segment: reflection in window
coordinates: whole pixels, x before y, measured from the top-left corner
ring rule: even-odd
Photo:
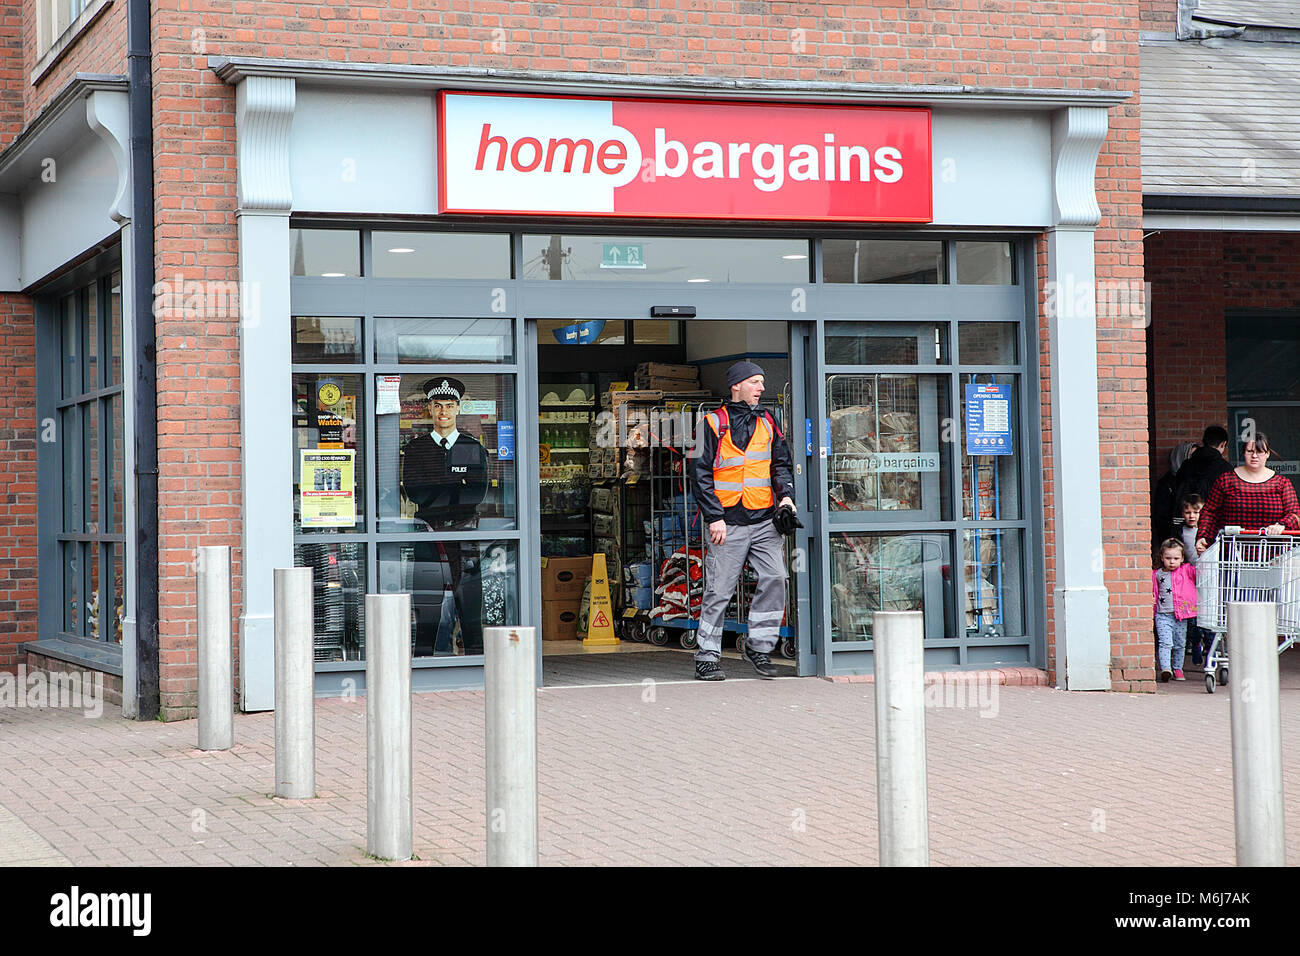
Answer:
[[[960,413],[963,517],[968,520],[1017,520],[1021,517],[1019,452],[1017,446],[1022,437],[1018,426],[1019,418],[1018,389],[1015,375],[967,375],[960,377],[962,387]],[[967,396],[969,387],[977,381],[981,384],[1010,385],[1010,403],[1007,414],[1010,431],[1011,447],[1003,454],[970,455],[967,428],[968,407]]]
[[[1011,242],[957,241],[955,247],[957,266],[957,280],[959,284],[978,285],[1012,285],[1015,281]]]
[[[965,628],[968,636],[995,638],[1024,634],[1021,568],[1020,531],[1014,530],[971,529],[963,532],[965,568]]]
[[[354,317],[336,317],[294,316],[293,324],[292,361],[296,363],[313,364],[349,364],[362,362],[361,329],[361,319]]]
[[[293,450],[294,502],[295,530],[305,534],[335,534],[364,530],[365,469],[363,377],[359,374],[297,373],[293,375],[295,443]]]
[[[802,283],[809,282],[809,241],[801,239],[741,239],[717,237],[650,237],[543,235],[523,236],[523,279],[699,283]]]
[[[291,272],[292,276],[333,278],[361,276],[361,233],[355,230],[315,229],[290,229],[291,251]]]
[[[922,365],[944,364],[948,362],[948,328],[946,324],[934,324],[845,322],[826,322],[825,344],[826,364],[833,365]]]
[[[939,284],[945,282],[943,242],[927,240],[859,240],[827,239],[822,243],[824,281],[830,283]]]
[[[510,278],[510,238],[508,234],[495,234],[374,231],[372,237],[373,275],[377,278],[440,279],[477,280]]]
[[[876,611],[923,611],[926,639],[949,637],[947,626],[951,604],[949,537],[941,534],[831,534],[831,598],[832,640],[836,642],[873,640],[873,616]]]
[[[967,365],[1017,365],[1017,344],[1018,324],[1008,322],[961,322],[959,326],[959,337],[960,363]]]
[[[376,318],[376,361],[382,363],[514,363],[514,324],[510,319],[398,318]]]
[[[378,545],[380,588],[383,593],[410,592],[413,606],[412,639],[414,657],[475,656],[483,654],[483,628],[516,624],[519,618],[518,597],[518,546],[512,541],[446,541],[432,540]]]
[[[942,420],[948,413],[948,388],[946,380],[938,376],[879,374],[849,374],[828,376],[829,496],[831,511],[924,512],[915,517],[946,521],[949,510],[948,477],[949,444],[941,441]]]
[[[364,597],[367,592],[365,546],[359,543],[333,543],[323,541],[297,544],[294,549],[294,566],[312,568],[314,660],[319,661],[364,660]]]

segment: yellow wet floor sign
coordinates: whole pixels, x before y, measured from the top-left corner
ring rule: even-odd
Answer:
[[[587,635],[583,642],[584,646],[619,645],[619,641],[615,634],[613,623],[613,614],[606,562],[606,556],[602,553],[596,553],[593,558]]]

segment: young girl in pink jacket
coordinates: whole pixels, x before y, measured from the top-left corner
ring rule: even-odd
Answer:
[[[1196,574],[1194,565],[1185,562],[1184,545],[1176,538],[1169,538],[1162,543],[1160,550],[1160,566],[1152,571],[1155,627],[1157,638],[1157,655],[1161,682],[1168,682],[1171,677],[1177,681],[1185,680],[1182,668],[1185,651],[1187,621],[1197,616]]]

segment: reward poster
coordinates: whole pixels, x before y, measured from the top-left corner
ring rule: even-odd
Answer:
[[[301,527],[352,527],[356,521],[354,467],[355,450],[320,450],[302,449],[300,467]]]

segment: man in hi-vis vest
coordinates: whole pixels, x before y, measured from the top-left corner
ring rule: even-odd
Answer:
[[[720,682],[725,677],[719,665],[725,613],[747,558],[758,576],[749,610],[745,657],[764,679],[779,673],[768,658],[778,639],[785,609],[788,576],[782,539],[773,518],[780,513],[785,525],[795,521],[792,459],[785,440],[771,414],[757,404],[764,391],[764,372],[757,364],[741,360],[727,371],[731,400],[699,421],[690,469],[697,504],[707,527],[709,549],[705,561],[705,589],[697,635],[696,679]]]

